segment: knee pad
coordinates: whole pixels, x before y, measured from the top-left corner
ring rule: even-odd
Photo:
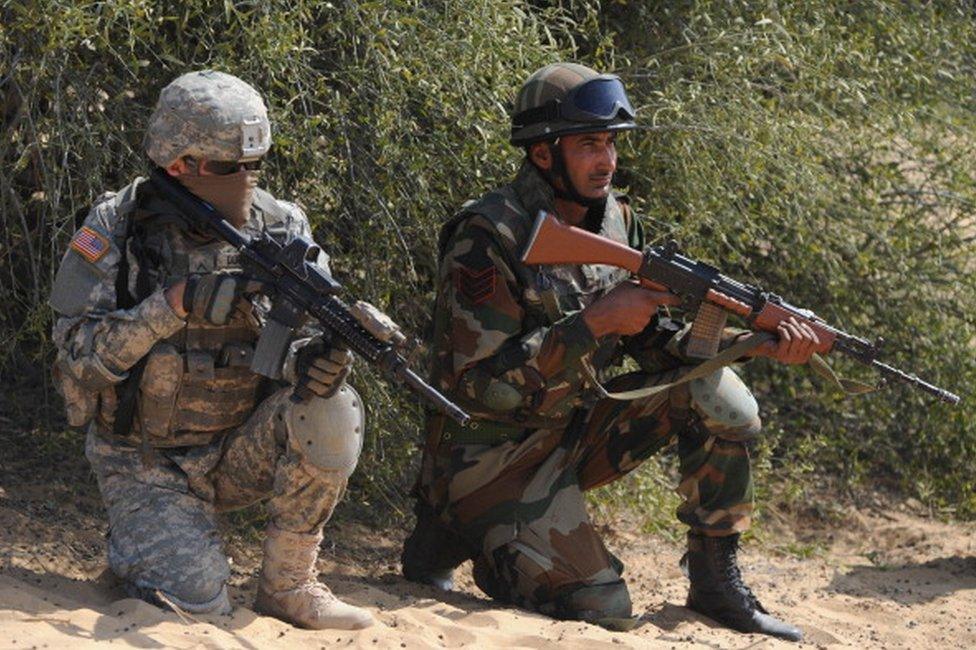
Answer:
[[[758,404],[751,392],[734,371],[728,368],[723,368],[707,376],[693,380],[689,387],[692,407],[701,418],[702,423],[709,433],[723,439],[734,441],[747,441],[753,439],[760,433],[761,421],[758,414]]]
[[[185,590],[178,595],[162,589],[148,587],[126,581],[126,590],[130,596],[141,599],[162,608],[176,609],[195,614],[229,614],[232,610],[226,584],[222,584],[216,594],[199,592],[192,589]]]
[[[329,398],[315,396],[301,403],[290,403],[286,406],[285,419],[289,435],[294,445],[308,462],[322,470],[336,473],[347,479],[353,473],[362,449],[365,425],[365,413],[360,396],[350,385],[344,384]]]
[[[629,619],[632,615],[632,604],[627,586],[622,579],[611,583],[592,585],[581,585],[559,596],[556,600],[555,614],[563,618],[586,621],[595,623],[607,619]]]

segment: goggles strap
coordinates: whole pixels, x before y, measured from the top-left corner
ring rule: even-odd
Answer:
[[[522,111],[512,117],[513,126],[513,131],[519,129],[535,124],[545,122],[556,120],[560,117],[560,102],[557,100],[551,100],[540,106]]]

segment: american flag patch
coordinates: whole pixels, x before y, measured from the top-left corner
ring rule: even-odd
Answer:
[[[85,226],[80,229],[74,236],[69,247],[77,252],[90,263],[94,263],[101,259],[109,250],[109,242],[106,237],[89,227]]]

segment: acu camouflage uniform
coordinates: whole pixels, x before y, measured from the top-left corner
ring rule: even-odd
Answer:
[[[701,534],[723,537],[748,528],[753,495],[747,440],[760,431],[757,409],[747,407],[730,417],[704,402],[714,399],[700,384],[723,382],[753,399],[734,373],[727,369],[708,379],[630,403],[601,397],[588,378],[605,370],[627,352],[642,370],[613,378],[606,387],[613,392],[672,382],[696,363],[682,357],[684,328],[662,316],[637,337],[594,339],[579,312],[627,277],[626,271],[604,266],[525,267],[519,260],[538,210],[554,211],[553,189],[527,161],[514,182],[465,207],[442,231],[433,345],[435,385],[476,417],[476,427],[462,430],[438,414],[428,417],[428,439],[416,490],[421,504],[444,528],[441,547],[429,549],[438,570],[451,568],[473,557],[476,582],[490,596],[559,617],[588,618],[587,610],[630,616],[629,597],[621,577],[622,565],[608,552],[587,515],[582,492],[621,478],[654,453],[677,440],[681,471],[679,519]],[[586,226],[612,239],[641,249],[644,235],[626,203],[610,197],[602,214],[590,209]],[[722,347],[730,345],[739,332],[728,329]]]
[[[215,512],[241,508],[267,497],[271,522],[282,531],[319,534],[343,491],[352,467],[322,469],[309,461],[295,435],[289,435],[289,418],[315,417],[316,399],[301,405],[289,404],[290,387],[270,383],[251,372],[249,366],[268,300],[254,297],[224,328],[177,316],[165,301],[164,288],[192,273],[237,270],[237,255],[231,246],[187,230],[174,208],[153,193],[150,183],[138,181],[118,193],[105,195],[95,204],[79,232],[96,239],[96,252],[73,245],[64,256],[51,302],[59,316],[53,329],[58,355],[55,368],[73,426],[88,424],[86,454],[96,474],[110,521],[109,560],[112,569],[141,596],[151,598],[158,591],[187,611],[210,611],[225,600],[229,567],[217,533]],[[298,207],[257,189],[248,221],[240,228],[248,235],[264,230],[282,242],[310,232],[306,217]],[[115,421],[119,398],[128,389],[137,390],[136,413],[130,429],[120,430]],[[351,387],[343,386],[337,399],[357,400]],[[361,445],[362,422],[355,432]]]

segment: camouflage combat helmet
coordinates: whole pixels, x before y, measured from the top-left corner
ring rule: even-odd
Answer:
[[[511,144],[522,146],[572,133],[626,130],[637,128],[634,121],[635,111],[627,97],[623,84],[616,75],[602,74],[582,65],[562,62],[549,65],[538,70],[529,77],[518,93],[512,118]]]
[[[205,70],[185,74],[174,80],[161,91],[157,104],[149,122],[144,144],[147,155],[158,165],[165,166],[184,156],[217,160],[245,161],[260,158],[270,149],[270,124],[263,100],[255,89],[237,77],[213,70]]]

